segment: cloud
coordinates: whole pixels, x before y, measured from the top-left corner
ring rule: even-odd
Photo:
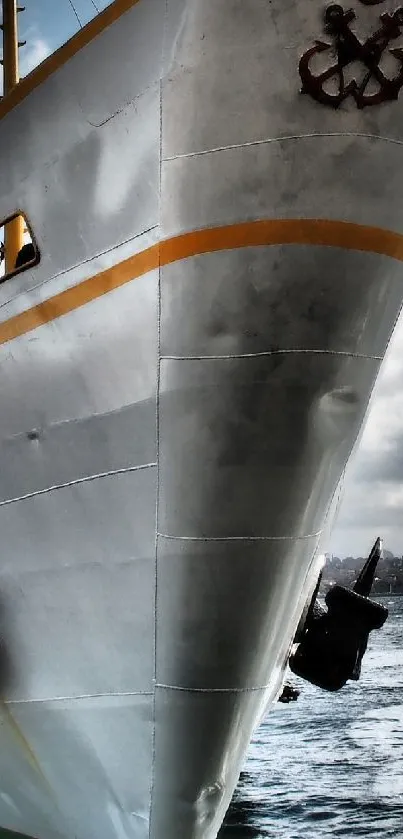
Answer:
[[[33,69],[44,61],[55,49],[41,33],[35,23],[32,23],[20,33],[20,38],[26,42],[19,50],[19,61],[20,79],[29,74]],[[0,95],[3,95],[3,74],[0,72]]]
[[[403,554],[403,318],[401,317],[397,326],[373,396],[370,412],[360,445],[346,473],[345,490],[336,526],[331,539],[331,550],[339,555],[354,554],[363,555],[378,535],[384,538],[384,545],[398,554]]]
[[[51,52],[51,48],[45,39],[28,33],[26,46],[22,47],[20,51],[20,72],[21,78],[31,72],[34,68],[48,57]]]
[[[25,37],[27,44],[21,47],[19,52],[20,72],[20,77],[22,78],[29,74],[37,65],[41,63],[51,54],[52,50],[51,46],[45,39],[41,37],[31,28],[27,33]],[[2,74],[0,74],[0,96],[3,92],[3,83]]]
[[[403,483],[403,428],[399,434],[381,449],[373,454],[365,460],[361,458],[356,469],[356,480],[360,483],[379,481],[386,481],[401,484]]]

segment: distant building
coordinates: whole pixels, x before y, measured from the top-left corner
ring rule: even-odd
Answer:
[[[352,588],[367,558],[349,556],[343,559],[327,554],[321,584],[321,593],[325,594],[330,587],[337,584],[348,588]],[[379,564],[373,587],[373,594],[390,594],[403,595],[403,557],[396,557],[390,550],[384,550],[382,559]]]

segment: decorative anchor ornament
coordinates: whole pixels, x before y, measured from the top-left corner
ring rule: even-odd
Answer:
[[[388,49],[390,53],[401,65],[397,75],[391,78],[387,77],[379,65],[382,55],[391,41],[399,37],[403,28],[403,7],[399,7],[392,13],[383,13],[380,17],[381,26],[375,33],[362,43],[348,25],[357,17],[351,9],[346,11],[339,4],[332,4],[326,9],[324,17],[325,31],[334,37],[334,45],[318,40],[302,57],[299,64],[299,71],[302,82],[302,93],[308,94],[318,102],[337,109],[348,96],[353,96],[358,109],[397,99],[403,83],[403,48]],[[310,68],[311,61],[314,56],[329,50],[333,47],[337,55],[337,61],[324,71],[315,75]],[[354,78],[346,84],[343,71],[350,64],[359,61],[368,69],[360,83]],[[324,90],[325,83],[335,77],[338,82],[338,90],[335,94]],[[366,93],[367,86],[373,79],[378,83],[379,89],[373,93]]]

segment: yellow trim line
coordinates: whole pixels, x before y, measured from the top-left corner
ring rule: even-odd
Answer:
[[[0,119],[3,117],[70,59],[134,6],[140,0],[115,0],[85,26],[81,29],[68,41],[46,59],[29,74],[6,96],[0,102]]]
[[[387,256],[403,262],[403,234],[375,227],[360,225],[348,222],[319,219],[265,219],[212,228],[202,229],[182,234],[160,242],[93,276],[0,324],[0,345],[8,342],[81,307],[94,300],[156,269],[184,259],[218,251],[260,246],[291,245],[325,246],[372,253]]]

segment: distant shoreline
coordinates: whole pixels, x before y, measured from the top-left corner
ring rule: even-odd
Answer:
[[[328,556],[322,572],[321,591],[324,595],[333,585],[338,585],[352,590],[367,560],[363,557],[348,557],[342,560],[335,556]],[[373,582],[371,596],[376,597],[394,596],[398,597],[403,596],[403,556],[397,557],[386,551],[382,557],[376,569],[375,578]]]
[[[371,592],[370,599],[381,599],[394,597],[398,598],[403,596],[403,592],[378,592],[374,591],[376,592]],[[325,597],[327,593],[333,586],[329,586],[319,591],[319,596],[323,598]],[[333,585],[340,585],[342,584],[336,583]]]

